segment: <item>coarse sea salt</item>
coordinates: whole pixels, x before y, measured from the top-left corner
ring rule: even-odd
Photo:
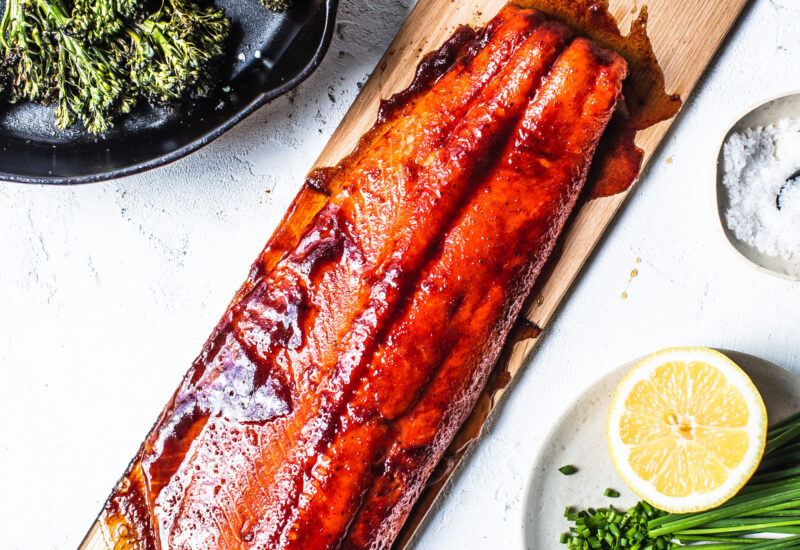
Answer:
[[[754,247],[764,254],[784,258],[788,260],[800,257],[800,179],[787,183],[787,179],[800,169],[800,118],[786,118],[768,126],[753,128],[731,134],[724,145],[724,170],[723,183],[728,192],[730,205],[725,214],[725,221],[738,239]]]

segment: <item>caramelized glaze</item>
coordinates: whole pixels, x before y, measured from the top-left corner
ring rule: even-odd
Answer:
[[[589,36],[605,47],[614,50],[626,59],[630,74],[623,84],[624,95],[599,143],[582,196],[581,201],[614,195],[626,191],[638,177],[644,153],[634,143],[638,131],[672,117],[680,110],[681,100],[678,95],[666,93],[664,76],[647,35],[647,11],[644,5],[632,26],[628,36],[622,35],[604,0],[515,0],[515,4],[539,10],[567,24],[577,32]],[[431,477],[398,536],[395,547],[402,548],[409,542],[451,474],[472,443],[478,439],[499,392],[505,389],[512,378],[505,368],[514,347],[518,342],[535,339],[542,330],[521,316],[508,338],[501,357],[473,411],[460,428]],[[637,118],[631,118],[628,112],[627,97],[638,98],[630,103],[637,112]],[[538,296],[537,305],[543,304],[543,296]],[[552,257],[547,265],[551,265],[556,261]]]
[[[609,12],[607,0],[515,0],[515,4],[537,9],[565,23],[577,33],[591,38],[602,47],[615,51],[626,60],[630,74],[623,85],[623,104],[616,111],[609,128],[601,141],[587,181],[585,197],[589,199],[614,195],[628,189],[636,180],[639,174],[644,152],[634,144],[637,132],[674,116],[679,111],[682,104],[681,99],[677,94],[668,94],[665,90],[665,80],[647,34],[648,7],[642,6],[627,35],[622,34],[614,18]]]
[[[362,137],[355,151],[335,167],[312,173],[248,277],[107,503],[101,518],[105,539],[115,548],[164,549],[278,549],[389,548],[458,427],[472,411],[526,296],[582,190],[598,142],[618,102],[627,71],[625,60],[534,10],[508,6],[480,31],[462,27],[443,47],[425,58],[411,87],[383,103],[376,125]]]

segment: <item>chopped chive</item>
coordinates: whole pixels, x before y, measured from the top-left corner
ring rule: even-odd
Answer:
[[[621,495],[620,494],[619,492],[615,490],[610,488],[606,488],[603,494],[607,497],[613,498],[617,498]]]
[[[570,465],[566,465],[559,468],[557,469],[564,475],[571,475],[577,472],[577,470],[574,466]]]

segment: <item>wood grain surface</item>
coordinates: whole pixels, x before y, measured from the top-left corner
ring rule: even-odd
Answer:
[[[380,100],[409,86],[419,61],[426,53],[439,47],[460,24],[483,25],[505,4],[505,0],[419,0],[414,9],[315,163],[315,167],[334,165],[355,146],[360,136],[374,124]],[[624,33],[645,3],[649,12],[648,34],[665,75],[667,91],[678,93],[684,101],[696,84],[748,0],[623,0],[610,0],[610,10]],[[626,192],[589,201],[576,212],[561,239],[557,256],[537,283],[524,310],[526,319],[541,330],[545,328],[587,259],[626,198],[635,186]],[[485,420],[504,392],[504,388],[486,390],[475,410],[451,446],[448,467],[422,495],[396,545],[398,549],[413,546],[414,535],[473,440]],[[516,376],[536,344],[536,336],[518,338],[510,342],[496,368],[508,373],[507,379]],[[668,120],[639,133],[637,143],[645,152],[645,165],[652,156],[673,121]],[[81,545],[80,550],[107,550],[96,523]]]

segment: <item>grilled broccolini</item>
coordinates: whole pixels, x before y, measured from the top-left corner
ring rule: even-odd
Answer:
[[[25,100],[41,103],[55,103],[56,127],[66,128],[79,121],[91,133],[103,133],[112,126],[115,118],[131,111],[140,96],[160,105],[169,105],[186,98],[206,95],[211,89],[216,70],[223,56],[231,25],[221,10],[211,7],[202,7],[189,0],[165,0],[156,6],[156,11],[148,10],[149,0],[73,0],[25,0],[7,0],[0,28],[0,93],[9,102]]]
[[[131,78],[143,95],[156,104],[169,104],[186,98],[206,95],[212,88],[213,69],[224,56],[224,43],[230,29],[230,23],[218,9],[204,8],[179,0],[166,0],[164,7],[146,19],[126,29],[130,42],[129,57]]]
[[[0,48],[2,48],[2,59],[0,66],[5,98],[11,101],[26,100],[41,102],[49,102],[57,97],[57,57],[52,54],[58,49],[48,25],[34,3],[23,0],[6,0],[5,11],[0,24]]]

